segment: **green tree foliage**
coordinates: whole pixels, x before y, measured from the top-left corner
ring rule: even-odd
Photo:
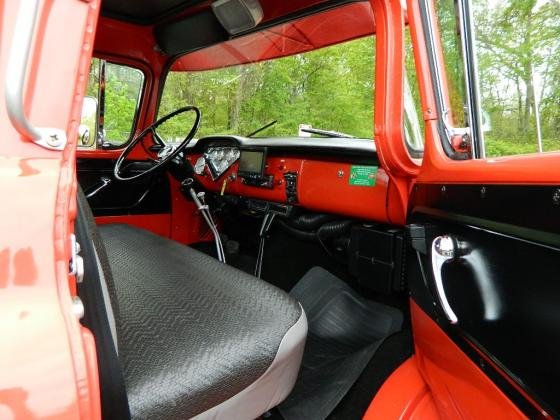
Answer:
[[[279,121],[262,135],[269,136],[297,136],[299,124],[311,124],[315,127],[349,133],[360,137],[373,138],[373,83],[375,48],[373,36],[352,41],[318,50],[273,60],[201,72],[171,72],[167,77],[159,111],[160,116],[191,103],[202,109],[203,117],[198,136],[214,134],[247,134],[273,120]],[[168,139],[180,138],[186,134],[184,121],[175,120],[158,129],[158,134]]]
[[[404,130],[405,138],[409,146],[412,150],[423,151],[424,147],[424,121],[422,113],[421,100],[417,75],[416,72],[413,51],[413,46],[409,28],[407,27],[405,31],[405,86],[404,105],[405,109],[404,118]]]
[[[111,63],[107,63],[105,77],[106,81],[105,90],[105,100],[104,133],[105,139],[113,144],[122,144],[129,140],[143,82],[144,78],[142,73],[138,70],[127,66]],[[87,86],[86,95],[97,99],[99,92],[99,82],[100,60],[95,57],[92,61]],[[91,120],[91,116],[88,116],[87,120],[83,120],[82,124],[86,125],[92,136],[94,132],[95,122]]]
[[[107,63],[106,71],[105,124],[105,138],[110,142],[114,144],[121,144],[127,141],[130,137],[143,80],[143,75],[139,70],[126,66],[111,63]]]
[[[482,107],[491,124],[491,129],[486,135],[487,156],[497,156],[537,152],[536,106],[539,106],[544,151],[560,150],[560,4],[555,0],[474,0],[474,22],[477,51]],[[465,125],[460,116],[464,106],[464,80],[462,72],[463,66],[454,9],[453,0],[438,0],[437,5],[452,111],[456,125]]]
[[[454,0],[439,0],[437,3],[437,16],[439,25],[439,29],[445,67],[447,92],[449,97],[451,118],[457,126],[464,126],[468,125],[464,108],[465,89],[463,63],[461,56],[461,47],[459,33],[456,24],[457,20]]]
[[[198,136],[217,134],[236,134],[245,135],[274,120],[279,122],[259,135],[272,136],[295,136],[300,124],[311,124],[315,127],[340,131],[366,138],[373,138],[373,116],[375,45],[375,37],[366,37],[325,48],[278,59],[200,72],[170,72],[167,77],[159,110],[159,117],[187,105],[197,105],[204,114]],[[560,150],[560,3],[556,0],[472,0],[482,103],[492,129],[485,136],[488,157],[537,151],[536,115],[539,110],[544,151]],[[108,63],[105,114],[105,139],[117,144],[129,140],[143,79],[141,73],[129,67]],[[466,126],[464,72],[455,5],[455,0],[436,0],[436,9],[445,65],[446,85],[450,100],[450,114],[456,126]],[[185,114],[180,118],[174,118],[158,129],[158,133],[168,141],[182,140],[193,123],[193,114]],[[410,36],[407,31],[405,46],[405,69],[418,121],[422,121]],[[86,94],[97,97],[99,75],[98,62],[94,60]],[[405,119],[405,128],[409,138],[415,130],[414,121]],[[421,147],[421,140],[412,145]]]

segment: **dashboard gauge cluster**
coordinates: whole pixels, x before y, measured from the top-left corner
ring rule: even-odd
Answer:
[[[195,172],[198,174],[202,174],[204,170],[206,164],[214,181],[215,180],[222,176],[240,157],[240,150],[236,147],[209,147],[201,158],[199,158],[195,165]]]

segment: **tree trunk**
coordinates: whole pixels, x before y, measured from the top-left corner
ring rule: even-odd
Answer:
[[[532,44],[531,34],[533,15],[533,8],[536,2],[537,1],[533,0],[529,2],[526,12],[527,12],[525,34],[522,47],[524,61],[523,70],[523,80],[526,87],[525,106],[523,116],[522,131],[526,136],[529,131],[530,118],[531,114],[531,109],[534,105],[533,67],[533,50],[534,46]]]
[[[517,98],[518,100],[518,131],[522,133],[523,126],[522,117],[523,113],[523,109],[522,94],[520,86],[520,82],[518,77],[516,77]]]
[[[231,130],[237,130],[240,123],[239,119],[243,102],[245,98],[246,88],[247,83],[248,73],[243,67],[239,67],[239,77],[237,81],[237,87],[234,98],[234,101],[230,109],[230,115],[228,127]]]
[[[525,104],[524,109],[522,130],[525,135],[529,132],[531,112],[534,107],[534,90],[532,74],[532,69],[530,65],[526,75],[527,76],[524,81],[526,88]]]

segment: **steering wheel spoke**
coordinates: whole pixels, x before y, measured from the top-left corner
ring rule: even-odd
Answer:
[[[124,181],[131,181],[145,176],[162,168],[182,152],[194,137],[200,124],[201,114],[199,109],[194,106],[186,106],[162,117],[146,128],[137,136],[129,142],[117,160],[114,169],[114,175],[117,180]],[[157,153],[157,159],[148,156],[148,160],[155,162],[154,166],[141,173],[128,177],[120,173],[124,162],[134,147],[150,133],[155,143],[162,147]],[[192,127],[183,141],[178,144],[166,144],[157,134],[155,130],[162,123],[180,114],[191,111],[195,113],[196,117]]]

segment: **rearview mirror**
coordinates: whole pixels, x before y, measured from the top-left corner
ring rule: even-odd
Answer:
[[[489,113],[483,109],[481,110],[482,130],[485,133],[492,131],[492,127],[491,118]]]

